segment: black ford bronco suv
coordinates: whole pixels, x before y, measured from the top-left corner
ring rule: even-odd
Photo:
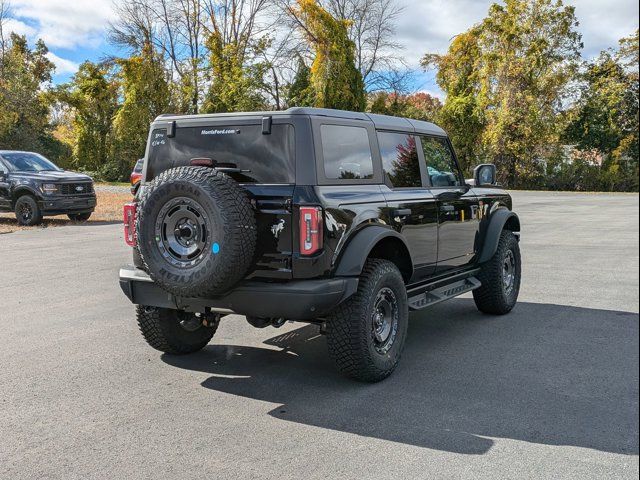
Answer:
[[[86,175],[63,170],[41,155],[33,152],[0,150],[0,212],[15,212],[19,225],[30,226],[40,223],[43,217],[65,214],[73,221],[87,221],[96,207],[96,198],[92,178]]]
[[[515,306],[520,286],[519,218],[511,210],[511,196],[496,186],[494,165],[477,166],[473,181],[465,182],[446,132],[433,124],[394,117],[322,109],[293,108],[286,111],[188,116],[160,116],[152,123],[143,170],[143,183],[135,202],[125,206],[125,238],[134,248],[133,263],[120,271],[120,286],[137,308],[137,318],[142,334],[151,346],[166,353],[183,354],[200,350],[212,339],[222,315],[240,313],[255,327],[280,326],[287,320],[316,323],[326,335],[329,352],[342,372],[361,381],[380,381],[395,369],[406,339],[409,313],[473,290],[476,305],[483,313],[506,314]]]

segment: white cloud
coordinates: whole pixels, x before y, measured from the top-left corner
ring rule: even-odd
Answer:
[[[418,68],[420,59],[426,52],[445,53],[452,38],[483,19],[487,13],[490,5],[497,2],[489,0],[401,0],[405,6],[405,13],[398,18],[397,34],[399,42],[405,47],[403,54],[411,67]],[[583,55],[587,58],[594,57],[602,50],[617,46],[618,39],[631,34],[638,28],[638,0],[565,0],[565,4],[574,6],[580,25],[578,29],[583,35],[584,48]]]
[[[46,54],[47,58],[55,64],[56,68],[55,75],[67,74],[75,74],[79,67],[79,64],[68,59],[62,58],[50,51]]]
[[[13,32],[20,35],[24,35],[30,37],[36,34],[36,29],[19,20],[13,18],[9,18],[3,25],[4,32]]]
[[[114,18],[113,0],[11,0],[13,16],[19,19],[28,19],[33,25],[33,36],[42,39],[51,48],[60,48],[73,49],[77,47],[92,45],[97,47],[104,38],[108,22]]]

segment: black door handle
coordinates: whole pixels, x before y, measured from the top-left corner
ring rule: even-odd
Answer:
[[[439,201],[456,200],[463,196],[465,192],[464,192],[460,190],[448,190],[450,191],[443,192],[435,196]]]
[[[405,217],[411,215],[412,211],[411,209],[394,209],[392,213],[393,215],[391,216],[396,217]]]

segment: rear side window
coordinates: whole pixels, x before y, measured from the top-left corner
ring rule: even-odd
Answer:
[[[416,145],[416,138],[412,135],[398,133],[378,132],[378,139],[382,160],[385,182],[390,188],[422,187],[419,162]]]
[[[325,175],[327,179],[373,179],[373,164],[367,128],[362,127],[331,125],[321,125],[321,135]]]
[[[153,178],[166,169],[190,164],[193,159],[210,159],[218,166],[236,168],[241,171],[228,174],[237,181],[243,183],[260,183],[291,184],[295,182],[294,131],[293,125],[281,124],[274,124],[269,135],[262,134],[262,125],[178,127],[174,138],[167,137],[165,129],[152,130],[149,147],[148,179]]]
[[[433,187],[440,187],[459,186],[462,184],[455,159],[448,143],[445,138],[429,137],[422,137],[421,139],[430,182]]]

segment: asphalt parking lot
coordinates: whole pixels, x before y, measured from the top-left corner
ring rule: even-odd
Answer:
[[[407,346],[400,366],[392,377],[376,386],[355,383],[338,376],[326,354],[325,339],[312,327],[291,323],[280,329],[253,330],[240,316],[227,317],[207,349],[188,357],[164,356],[146,346],[136,328],[132,307],[119,289],[116,272],[131,254],[122,240],[121,225],[73,226],[0,235],[0,479],[181,478],[233,479],[434,478],[638,478],[638,248],[638,195],[575,194],[515,192],[513,205],[522,218],[523,284],[519,305],[510,315],[497,318],[479,314],[468,296],[412,315]]]

